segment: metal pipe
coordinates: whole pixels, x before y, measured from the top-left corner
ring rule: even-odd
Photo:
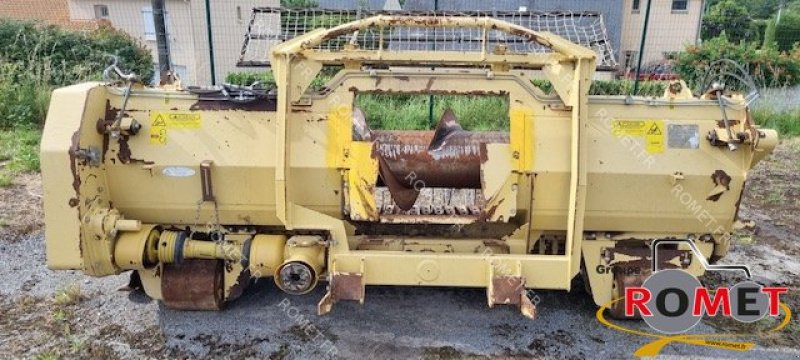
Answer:
[[[652,0],[647,0],[647,6],[645,16],[641,42],[640,41],[639,56],[637,63],[637,68],[635,80],[633,89],[631,95],[636,95],[639,90],[639,86],[641,70],[644,55],[645,43],[647,36],[651,7]]]
[[[435,135],[434,131],[373,131],[372,136],[377,145],[377,151],[396,179],[406,188],[427,187],[466,188],[481,189],[480,169],[485,155],[485,143],[509,143],[509,134],[504,132],[472,132],[461,130],[449,134],[431,148]]]
[[[172,83],[172,68],[171,59],[166,27],[165,0],[152,0],[152,13],[157,44],[157,49],[159,65],[160,83],[163,85]]]
[[[213,42],[212,21],[211,15],[210,0],[205,0],[206,19],[207,25],[208,44],[209,48],[210,66],[211,85],[216,85],[215,55]]]

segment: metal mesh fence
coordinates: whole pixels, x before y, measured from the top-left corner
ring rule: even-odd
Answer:
[[[292,9],[269,7],[261,7],[253,9],[239,60],[239,66],[265,66],[269,64],[269,50],[275,45],[318,28],[329,28],[355,20],[380,14],[426,16],[436,16],[489,17],[522,26],[535,31],[547,31],[594,50],[598,56],[598,66],[610,68],[616,66],[614,51],[608,36],[602,14],[593,12],[535,12],[521,11],[509,12],[487,11],[453,12],[448,11],[424,12],[390,12],[354,10]],[[483,34],[481,29],[445,27],[433,28],[411,27],[398,27],[390,29],[369,28],[353,34],[343,35],[320,44],[316,49],[324,51],[339,51],[348,43],[359,45],[360,49],[373,50],[381,49],[389,51],[448,51],[473,52],[481,50]],[[488,33],[486,41],[490,52],[495,46],[504,45],[509,53],[542,53],[550,50],[524,38],[493,30]]]

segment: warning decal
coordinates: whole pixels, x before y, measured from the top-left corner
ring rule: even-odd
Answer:
[[[640,137],[644,138],[646,151],[651,154],[656,154],[663,153],[665,148],[665,141],[664,120],[651,120],[614,120],[612,123],[612,134],[617,137]]]
[[[183,113],[165,113],[159,115],[166,115],[167,127],[171,129],[197,129],[201,127],[201,114]]]
[[[150,112],[150,118],[151,122],[150,127],[150,143],[153,145],[166,145],[168,137],[168,130],[173,129],[197,129],[201,128],[202,122],[201,114],[187,113],[161,112]]]
[[[151,116],[150,139],[150,144],[155,145],[165,145],[167,141],[167,128],[166,121],[162,114],[156,114],[155,118],[152,113]]]

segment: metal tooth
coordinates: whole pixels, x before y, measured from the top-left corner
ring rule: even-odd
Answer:
[[[469,215],[469,211],[467,207],[463,205],[459,205],[461,206],[456,207],[456,209],[459,215]]]
[[[455,207],[450,205],[444,207],[444,212],[448,215],[455,215],[456,213]]]
[[[444,212],[444,208],[440,205],[436,205],[433,207],[433,211],[435,215],[443,215],[445,211]]]
[[[427,205],[424,205],[420,206],[420,211],[422,215],[431,215],[433,212],[431,205],[425,204]]]
[[[418,205],[414,205],[411,209],[407,211],[407,215],[420,215],[420,208]]]
[[[474,215],[480,215],[481,211],[480,210],[477,206],[471,206],[470,209],[471,214]]]

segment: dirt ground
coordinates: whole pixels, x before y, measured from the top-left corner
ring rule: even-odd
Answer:
[[[169,311],[139,292],[127,293],[116,290],[127,283],[127,276],[90,278],[73,271],[54,272],[46,270],[42,231],[41,182],[38,175],[19,176],[15,186],[0,191],[0,358],[56,359],[61,358],[243,358],[297,359],[314,358],[424,358],[428,359],[473,358],[626,358],[648,341],[612,331],[598,324],[594,318],[595,306],[583,291],[564,292],[544,291],[536,293],[541,297],[539,318],[531,322],[509,307],[485,308],[485,292],[478,289],[452,289],[369,287],[366,305],[338,303],[330,316],[316,317],[315,310],[323,289],[304,297],[287,297],[266,280],[255,284],[223,313]],[[792,289],[786,300],[794,311],[800,308],[800,161],[800,139],[784,140],[769,160],[761,163],[750,176],[739,216],[756,224],[739,232],[730,254],[722,262],[750,265],[758,283],[787,286]],[[786,330],[776,334],[763,333],[771,324],[768,320],[746,325],[711,317],[694,329],[699,333],[733,331],[757,334],[758,348],[748,353],[727,352],[678,344],[669,345],[662,354],[672,357],[751,358],[781,359],[800,356],[800,322],[795,318]],[[717,273],[703,280],[715,286],[737,280],[735,275]],[[626,326],[644,330],[642,322],[626,322]]]

